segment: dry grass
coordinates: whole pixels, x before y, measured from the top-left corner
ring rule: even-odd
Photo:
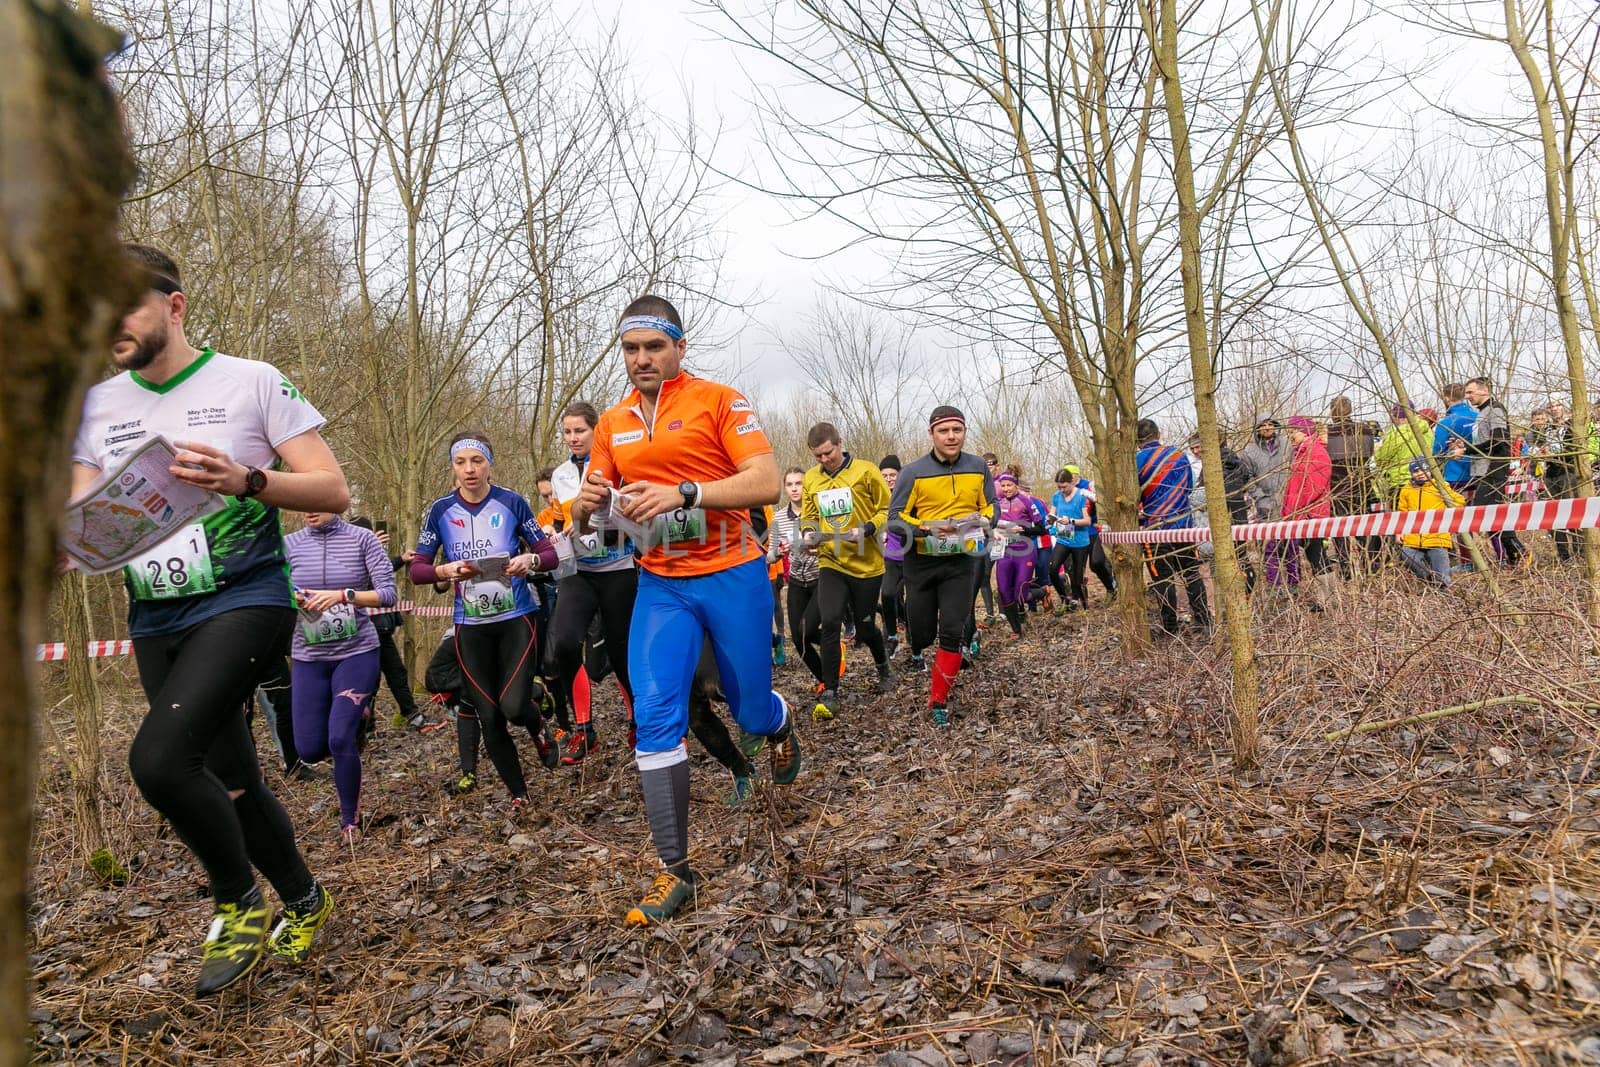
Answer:
[[[861,699],[827,727],[805,726],[807,770],[799,785],[734,810],[718,803],[727,780],[697,752],[693,859],[710,880],[695,912],[647,935],[624,931],[618,918],[647,883],[653,864],[632,770],[611,733],[589,766],[533,778],[542,809],[512,825],[498,784],[450,801],[437,788],[453,769],[454,737],[380,734],[369,752],[369,801],[377,826],[353,853],[337,847],[331,784],[275,782],[339,907],[320,952],[304,971],[272,966],[214,1004],[190,999],[195,949],[209,910],[201,872],[141,803],[114,762],[108,809],[119,855],[137,857],[133,884],[117,891],[86,887],[78,871],[65,778],[53,756],[43,768],[34,919],[40,1059],[77,1062],[453,1064],[647,1062],[1170,1064],[1576,1064],[1600,1057],[1599,770],[1594,763],[1596,676],[1576,614],[1573,571],[1508,575],[1513,611],[1489,605],[1469,580],[1453,595],[1424,595],[1392,575],[1323,616],[1257,598],[1269,756],[1259,775],[1237,779],[1226,755],[1227,656],[1211,646],[1177,642],[1124,666],[1099,615],[1040,621],[1019,645],[990,641],[980,669],[959,680],[960,720],[943,736],[920,721],[922,678],[905,680],[894,700]],[[1328,744],[1327,730],[1503,694],[1538,697],[1540,708],[1505,707]],[[122,705],[107,751],[122,753],[134,712]],[[793,667],[779,675],[791,695],[803,684]]]

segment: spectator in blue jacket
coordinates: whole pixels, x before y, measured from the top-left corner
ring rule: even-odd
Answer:
[[[1090,524],[1090,549],[1088,563],[1089,570],[1096,575],[1110,597],[1116,597],[1116,587],[1113,572],[1099,535],[1096,488],[1092,480],[1082,474],[1081,468],[1069,463],[1064,469],[1076,480],[1076,486],[1088,497]]]
[[[1136,462],[1140,485],[1140,527],[1167,530],[1189,528],[1193,482],[1191,467],[1183,450],[1161,444],[1159,428],[1153,419],[1140,419],[1136,427],[1139,444]],[[1175,636],[1178,626],[1176,582],[1181,578],[1187,594],[1193,626],[1203,630],[1209,628],[1210,614],[1195,547],[1190,543],[1144,544],[1146,562],[1160,609],[1159,636]]]
[[[1461,458],[1449,458],[1449,454],[1457,441],[1466,446],[1472,442],[1477,410],[1466,398],[1465,383],[1450,383],[1445,386],[1441,395],[1448,409],[1435,426],[1432,446],[1434,454],[1440,458],[1443,476],[1452,488],[1460,492],[1471,479],[1471,460]]]

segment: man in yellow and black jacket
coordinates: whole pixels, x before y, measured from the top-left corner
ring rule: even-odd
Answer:
[[[963,451],[967,428],[961,411],[943,404],[932,411],[929,422],[930,452],[902,468],[890,501],[888,527],[891,552],[904,551],[904,577],[907,590],[907,626],[914,657],[938,640],[930,685],[929,714],[936,727],[948,727],[948,700],[972,623],[977,577],[996,508],[996,493],[992,477],[981,458]]]
[[[841,631],[847,618],[855,623],[857,638],[869,649],[877,667],[880,693],[894,684],[884,639],[874,620],[885,566],[879,535],[886,525],[890,491],[878,467],[860,462],[843,449],[839,432],[832,423],[820,422],[808,431],[807,444],[818,463],[803,476],[800,528],[807,544],[818,554],[819,572],[816,596],[821,621],[819,635],[823,678],[832,680],[840,677]],[[821,691],[812,713],[815,721],[832,720],[839,704],[836,689]]]

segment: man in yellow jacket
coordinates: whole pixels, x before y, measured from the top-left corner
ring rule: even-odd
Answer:
[[[1400,534],[1402,561],[1423,582],[1448,587],[1451,580],[1450,550],[1453,536],[1447,532]],[[1464,500],[1448,487],[1443,496],[1431,480],[1426,459],[1418,456],[1409,463],[1410,482],[1399,490],[1397,510],[1402,512],[1437,510],[1462,506]]]
[[[841,435],[833,424],[821,421],[808,431],[807,444],[818,463],[803,476],[800,527],[806,547],[818,555],[819,571],[816,596],[821,619],[819,635],[823,679],[840,677],[841,632],[847,618],[855,623],[857,638],[868,647],[877,667],[880,693],[892,687],[894,678],[883,637],[875,621],[885,563],[879,538],[886,524],[890,491],[877,465],[858,462],[842,448]],[[839,705],[836,689],[821,691],[812,713],[815,721],[832,720]]]

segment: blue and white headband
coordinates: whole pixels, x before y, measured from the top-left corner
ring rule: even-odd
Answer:
[[[494,462],[492,450],[487,443],[476,439],[466,438],[453,443],[450,447],[450,458],[452,462],[458,453],[464,450],[475,450],[481,453],[490,464]]]
[[[619,323],[618,330],[619,336],[633,329],[650,329],[659,331],[675,341],[682,339],[684,335],[681,327],[665,317],[649,315],[637,315],[625,318]]]

